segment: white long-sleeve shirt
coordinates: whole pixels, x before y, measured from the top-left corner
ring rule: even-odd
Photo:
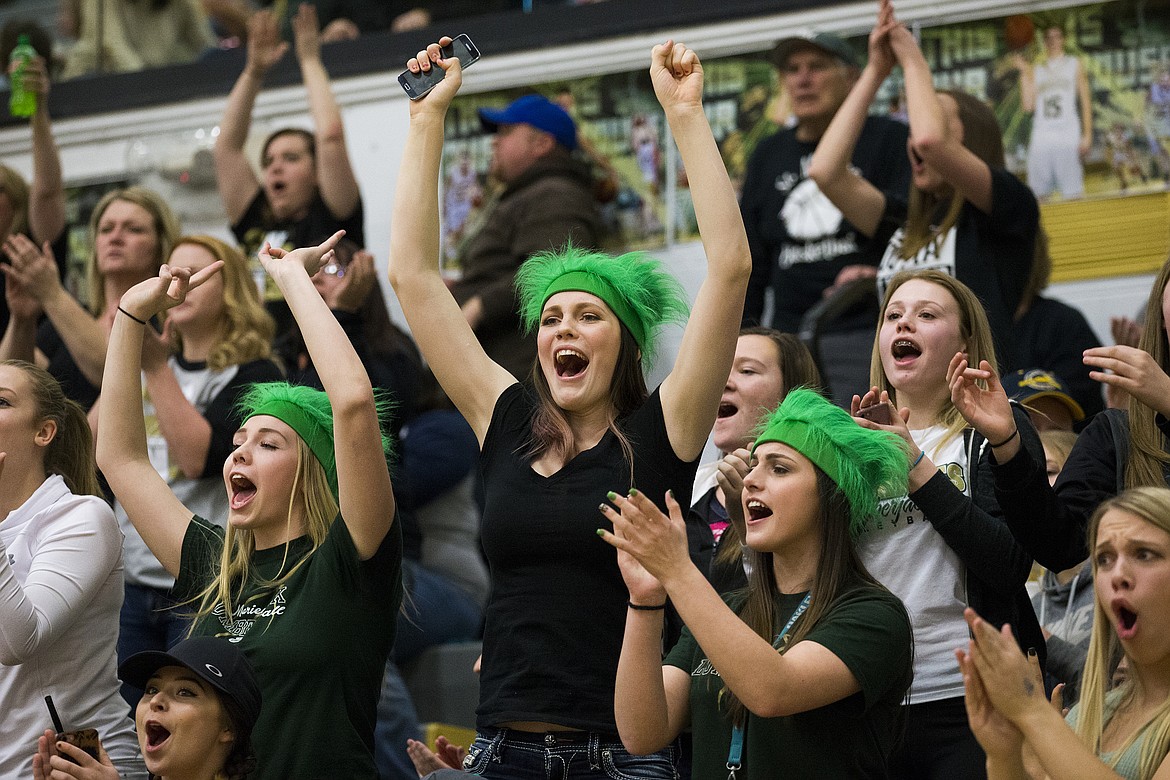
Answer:
[[[73,495],[60,476],[52,475],[25,502],[0,523],[0,778],[30,777],[37,738],[53,726],[43,697],[50,694],[67,730],[95,728],[119,772],[126,778],[146,778],[128,707],[118,693],[116,645],[123,592],[122,536],[111,509],[98,497]]]

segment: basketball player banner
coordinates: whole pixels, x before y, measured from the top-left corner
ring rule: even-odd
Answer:
[[[962,90],[988,102],[994,109],[1003,132],[1007,167],[1026,181],[1042,199],[1143,192],[1164,189],[1170,178],[1170,0],[1121,0],[920,29],[920,42],[939,88]],[[905,109],[897,72],[885,85],[873,110],[900,116]],[[866,39],[860,35],[850,41],[864,52]]]
[[[938,88],[966,91],[993,106],[1003,133],[1006,167],[1030,185],[1042,200],[1152,192],[1170,187],[1170,0],[1119,0],[938,26],[923,24],[917,32]],[[677,165],[670,169],[665,122],[644,68],[626,73],[551,82],[523,88],[459,96],[452,102],[443,165],[443,236],[445,269],[457,274],[458,246],[477,225],[492,197],[487,175],[492,146],[475,113],[479,107],[501,107],[522,94],[536,91],[565,106],[578,123],[583,155],[593,167],[597,193],[611,230],[610,247],[649,248],[667,243],[667,225],[674,226],[670,239],[689,240],[697,236],[685,174]],[[774,70],[762,52],[705,61],[705,107],[728,170],[737,186],[757,143],[789,121],[787,102]],[[900,74],[896,71],[884,85],[870,111],[906,119]],[[849,39],[860,56],[865,53],[867,32]]]

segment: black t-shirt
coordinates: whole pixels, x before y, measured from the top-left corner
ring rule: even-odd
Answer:
[[[65,396],[77,402],[88,412],[92,407],[100,394],[100,389],[88,381],[76,363],[63,340],[49,319],[45,317],[39,325],[36,338],[36,346],[48,359],[47,371],[60,383]]]
[[[744,322],[758,323],[762,315],[765,290],[770,283],[774,293],[773,327],[788,332],[796,332],[806,311],[822,299],[822,292],[833,284],[842,267],[855,264],[878,265],[886,240],[872,240],[859,233],[806,175],[807,166],[817,143],[797,141],[795,129],[786,129],[761,141],[748,163],[741,200],[741,210],[752,253],[753,268],[744,311]],[[907,126],[894,120],[871,116],[866,119],[850,164],[889,198],[905,199],[909,184],[909,165],[906,152]],[[839,325],[871,327],[877,314],[868,306]]]
[[[364,247],[364,212],[360,197],[352,214],[341,217],[332,215],[319,193],[315,194],[306,217],[296,221],[275,219],[264,190],[260,189],[239,221],[231,226],[232,231],[246,257],[255,279],[264,281],[265,302],[282,301],[279,291],[271,280],[266,276],[256,256],[266,240],[273,246],[288,250],[320,243],[338,230],[346,229],[346,238],[360,247]]]
[[[1056,374],[1066,385],[1069,393],[1081,406],[1087,417],[1091,417],[1104,408],[1101,384],[1088,376],[1092,369],[1083,363],[1083,351],[1101,346],[1101,342],[1080,310],[1058,300],[1037,296],[1028,310],[1014,325],[1017,369],[1043,368]]]
[[[530,387],[516,383],[503,392],[497,402],[480,457],[486,497],[481,539],[491,571],[491,597],[486,612],[478,725],[489,726],[508,721],[542,721],[570,727],[614,733],[614,683],[625,623],[628,595],[617,564],[615,550],[596,536],[596,529],[607,524],[598,509],[609,491],[624,493],[631,487],[629,465],[613,432],[607,432],[595,447],[580,453],[549,478],[536,473],[525,453],[538,400]],[[669,442],[658,390],[639,408],[617,422],[635,452],[634,486],[662,507],[668,488],[677,496],[688,496],[698,461],[679,461]]]
[[[1031,272],[1040,217],[1038,203],[1032,191],[1015,176],[1002,168],[991,168],[992,186],[992,211],[987,214],[966,201],[954,228],[921,250],[913,259],[902,260],[897,257],[902,235],[894,217],[906,214],[906,203],[887,196],[886,215],[875,237],[888,238],[888,246],[881,262],[878,278],[879,296],[884,294],[885,285],[896,272],[903,270],[937,269],[954,277],[968,286],[984,304],[991,327],[1001,373],[1031,367],[1017,364],[1013,319]]]

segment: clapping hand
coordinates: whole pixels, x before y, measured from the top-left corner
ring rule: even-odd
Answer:
[[[11,234],[4,241],[4,251],[10,262],[0,266],[0,270],[7,276],[9,282],[16,281],[22,292],[30,296],[43,306],[51,297],[63,290],[60,281],[58,268],[49,241],[39,248],[27,237],[21,234]]]
[[[1002,442],[1010,445],[1016,426],[1010,403],[997,375],[987,360],[980,361],[978,369],[969,366],[967,355],[959,351],[951,360],[946,374],[952,402],[966,421],[991,443]],[[997,452],[997,460],[1009,460],[1010,456],[1008,452]]]
[[[607,497],[612,504],[601,504],[601,511],[613,524],[613,532],[597,530],[602,539],[619,550],[619,563],[632,599],[637,603],[662,603],[665,597],[664,579],[690,565],[684,520],[681,507],[671,494],[667,494],[666,499],[669,515],[665,514],[644,494],[631,489],[629,497],[610,492]]]

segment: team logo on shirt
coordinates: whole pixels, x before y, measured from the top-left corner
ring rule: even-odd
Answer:
[[[703,658],[692,672],[692,677],[713,676],[720,676],[718,672],[709,659]]]
[[[844,216],[821,191],[813,180],[805,179],[792,190],[781,209],[781,217],[790,236],[796,239],[808,241],[836,234],[840,228]]]
[[[283,584],[265,607],[253,602],[238,605],[235,610],[234,618],[229,621],[225,615],[225,610],[222,603],[217,604],[213,612],[225,630],[229,642],[238,643],[247,635],[259,619],[267,618],[269,622],[285,613],[286,609],[285,592],[287,588]]]
[[[901,496],[896,498],[881,500],[875,515],[867,520],[860,530],[862,534],[875,532],[896,531],[919,524],[929,522],[923,512],[913,500],[907,496]],[[963,466],[955,461],[938,466],[939,470],[945,475],[960,492],[967,493],[967,480]]]

